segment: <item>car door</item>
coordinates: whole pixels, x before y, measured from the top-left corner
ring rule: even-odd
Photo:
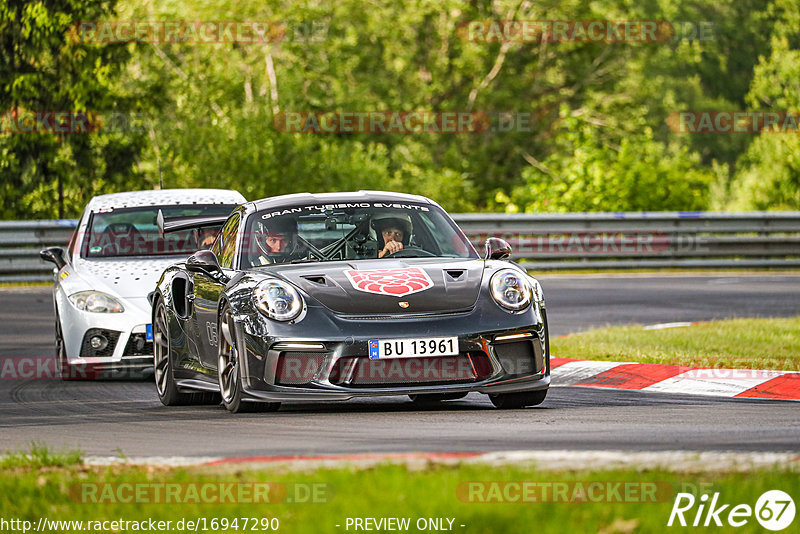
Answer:
[[[225,284],[210,276],[203,273],[194,273],[194,306],[197,322],[199,345],[199,356],[204,367],[215,370],[217,363],[217,345],[220,333],[217,326],[217,308],[220,295],[224,290]],[[211,250],[215,253],[221,267],[230,275],[233,268],[237,238],[241,216],[237,211],[227,220]]]

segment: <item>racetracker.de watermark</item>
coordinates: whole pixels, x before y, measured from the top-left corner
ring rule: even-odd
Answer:
[[[141,379],[144,372],[141,368],[115,367],[114,362],[98,363],[74,362],[61,369],[55,357],[50,356],[41,356],[37,357],[0,357],[0,380],[68,379],[77,380],[90,380],[110,378],[117,379],[124,379],[128,378]],[[124,360],[115,364],[124,364]]]
[[[540,503],[653,503],[670,501],[675,492],[672,483],[657,481],[588,481],[469,481],[460,483],[456,491],[458,499],[467,503],[515,503],[519,504]]]
[[[59,111],[43,110],[30,110],[13,109],[0,111],[0,135],[29,134],[51,135],[56,134],[95,134],[118,133],[143,133],[149,131],[154,122],[153,117],[137,112],[104,112],[81,110],[63,110]]]
[[[470,239],[474,246],[479,247],[490,237],[501,238],[511,245],[516,256],[574,255],[579,256],[605,255],[614,256],[637,255],[662,255],[673,252],[707,251],[709,247],[706,238],[699,236],[658,232],[614,232],[598,230],[594,231],[563,233],[520,233],[489,231],[469,231]]]
[[[156,44],[213,44],[217,43],[262,44],[285,42],[300,42],[304,43],[319,42],[327,37],[329,25],[326,21],[318,20],[293,22],[275,21],[254,21],[250,20],[238,21],[165,20],[155,21],[125,20],[110,21],[80,21],[71,26],[68,36],[75,42],[99,44],[142,42]]]
[[[430,110],[399,111],[383,110],[343,110],[309,111],[287,110],[276,115],[273,120],[273,126],[277,131],[286,133],[327,134],[355,134],[360,133],[383,134],[434,134],[519,133],[534,132],[536,123],[541,119],[541,113],[524,111],[452,111]]]
[[[599,230],[565,233],[555,232],[533,233],[488,231],[476,229],[469,231],[469,239],[476,248],[481,249],[488,238],[501,238],[511,245],[516,256],[559,255],[591,256],[612,255],[663,255],[669,253],[708,252],[710,248],[708,237],[685,234],[670,234],[662,232],[616,232]],[[78,232],[77,241],[84,244],[82,254],[88,257],[182,254],[191,254],[197,250],[210,248],[216,238],[218,227],[211,227],[198,230],[186,230],[162,235],[157,232],[116,233],[109,231],[93,232],[87,243],[84,232]],[[247,255],[261,254],[259,234],[245,231],[240,251]],[[460,253],[468,252],[460,235],[454,235],[451,240],[454,250]]]
[[[489,376],[491,369],[487,359],[476,355],[468,357],[454,356],[422,357],[391,357],[380,359],[370,359],[355,357],[345,357],[340,359],[326,378],[334,383],[425,383],[431,383],[461,381],[466,382]],[[313,381],[325,373],[326,355],[294,354],[287,352],[282,355],[277,364],[275,372],[276,382],[284,384],[301,384]],[[506,371],[511,374],[538,372],[545,369],[533,369],[531,362],[516,362],[507,364]]]
[[[737,110],[685,110],[670,113],[666,120],[668,126],[674,133],[683,134],[743,134],[774,133],[797,133],[800,129],[800,112],[779,110],[771,111]]]
[[[151,482],[82,482],[73,484],[69,490],[69,496],[73,501],[83,504],[260,504],[324,504],[329,502],[334,494],[328,483],[308,482],[280,483],[276,482],[227,482],[223,481],[203,482]]]
[[[715,368],[704,368],[700,369],[692,369],[681,374],[681,378],[711,381],[717,380],[724,382],[732,380],[767,380],[785,374],[781,371],[757,369],[737,369]]]
[[[460,22],[455,30],[461,39],[468,42],[485,43],[503,42],[507,43],[574,42],[603,43],[664,43],[682,40],[693,40],[706,41],[714,39],[713,24],[709,21],[628,20],[472,20]]]

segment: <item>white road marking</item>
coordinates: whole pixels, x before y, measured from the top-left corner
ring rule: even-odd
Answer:
[[[672,322],[670,323],[661,323],[652,325],[648,325],[643,327],[644,330],[656,330],[674,328],[691,326],[694,323],[690,322]]]
[[[627,362],[609,362],[601,361],[581,360],[566,363],[551,370],[551,378],[554,386],[569,386],[618,366]]]
[[[642,391],[650,391],[666,393],[680,393],[711,396],[719,396],[732,397],[785,373],[780,371],[754,370],[704,369],[698,369],[685,372],[644,388]]]
[[[648,452],[626,451],[596,451],[549,450],[545,451],[508,451],[488,453],[472,459],[466,459],[463,463],[490,463],[514,465],[527,462],[535,463],[538,469],[611,469],[635,466],[644,466],[648,468],[662,468],[672,471],[690,470],[719,471],[744,471],[767,467],[779,467],[800,471],[800,455],[793,453],[760,452],[682,451],[660,451]]]
[[[89,456],[84,459],[84,465],[95,466],[126,465],[152,465],[174,467],[201,465],[222,460],[225,458],[220,456],[214,457],[182,457],[178,456],[172,457],[127,457],[123,458],[118,456],[112,457]]]
[[[295,459],[283,458],[278,462],[263,462],[224,464],[207,467],[222,470],[234,468],[238,470],[247,469],[261,470],[268,468],[306,470],[316,468],[338,468],[343,467],[367,469],[379,464],[392,463],[426,468],[431,464],[478,464],[505,465],[534,464],[538,469],[549,470],[578,469],[612,469],[643,466],[649,468],[661,468],[673,471],[708,471],[741,472],[772,467],[800,471],[800,455],[793,452],[666,451],[645,452],[606,450],[591,451],[575,450],[524,450],[520,451],[502,451],[479,454],[472,457],[450,458],[443,453],[371,454],[368,459],[361,455],[354,455],[353,459],[339,456],[328,460],[319,458],[305,459],[301,456]],[[220,457],[87,457],[84,461],[85,465],[101,466],[127,464],[132,465],[155,465],[172,467],[199,466],[224,459]]]

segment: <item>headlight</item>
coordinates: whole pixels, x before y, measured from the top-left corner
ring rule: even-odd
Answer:
[[[531,303],[532,288],[527,276],[514,270],[506,269],[508,270],[502,270],[494,274],[490,282],[491,293],[493,298],[498,304],[507,309],[513,311],[518,311],[527,307]]]
[[[80,292],[73,294],[68,297],[70,301],[78,310],[96,313],[119,313],[124,312],[124,308],[118,300],[111,296],[98,291],[89,290]]]
[[[296,289],[290,284],[277,280],[266,280],[258,285],[254,291],[253,297],[257,308],[263,313],[272,319],[280,321],[289,321],[298,317],[303,309],[303,302],[302,298]]]

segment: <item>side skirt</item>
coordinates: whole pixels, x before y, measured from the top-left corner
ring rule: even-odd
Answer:
[[[219,384],[197,379],[176,379],[176,384],[180,392],[204,391],[215,392],[219,392]]]

